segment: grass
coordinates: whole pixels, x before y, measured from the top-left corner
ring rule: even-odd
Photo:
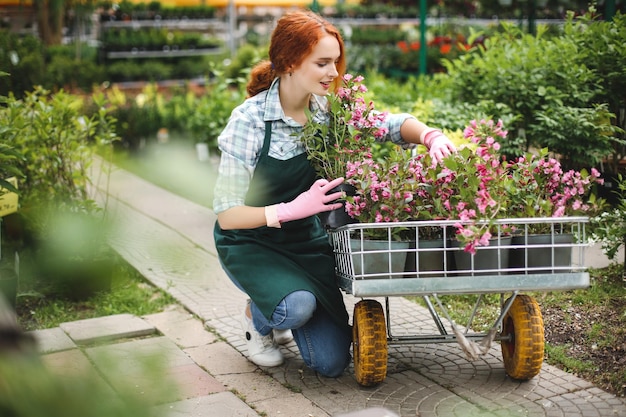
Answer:
[[[592,372],[596,368],[593,362],[588,360],[582,360],[574,358],[569,355],[569,350],[570,346],[566,345],[553,345],[547,342],[545,349],[546,349],[545,353],[549,359],[548,360],[554,364],[558,364],[560,368],[569,372],[578,373],[585,373]]]
[[[114,267],[111,287],[110,291],[99,292],[89,298],[77,300],[64,298],[59,298],[43,294],[34,290],[27,290],[18,294],[16,310],[20,327],[25,331],[57,327],[62,323],[85,319],[125,313],[139,316],[156,313],[162,311],[169,305],[177,303],[170,295],[148,283],[137,271],[120,259]]]

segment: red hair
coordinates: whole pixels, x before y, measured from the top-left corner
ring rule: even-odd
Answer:
[[[272,34],[269,50],[269,61],[263,61],[253,67],[247,87],[247,91],[249,98],[269,88],[274,78],[290,71],[290,69],[299,67],[307,56],[311,54],[313,49],[322,37],[329,35],[333,36],[339,43],[340,54],[336,67],[339,76],[333,81],[332,90],[336,91],[346,70],[346,63],[343,40],[338,30],[330,23],[318,15],[308,10],[298,10],[284,15],[278,20],[277,25]]]

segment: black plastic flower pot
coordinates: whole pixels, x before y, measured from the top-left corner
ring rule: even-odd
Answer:
[[[350,223],[356,223],[357,221],[348,215],[343,204],[341,208],[325,212],[319,213],[318,216],[322,224],[325,229],[335,229]],[[357,193],[355,187],[350,184],[342,183],[332,189],[329,193],[332,193],[340,191],[344,192],[346,196],[353,196]],[[343,200],[336,200],[343,203]]]

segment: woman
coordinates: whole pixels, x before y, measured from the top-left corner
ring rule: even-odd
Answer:
[[[318,109],[326,103],[325,95],[337,88],[346,67],[343,40],[335,27],[314,13],[307,11],[295,11],[280,17],[271,38],[268,60],[253,67],[247,87],[248,98],[232,112],[230,120],[218,139],[221,156],[214,205],[217,216],[215,238],[218,255],[226,273],[250,298],[244,311],[243,324],[250,360],[260,366],[278,366],[284,361],[276,342],[290,341],[291,333],[307,366],[325,376],[335,377],[341,374],[350,362],[351,331],[342,295],[335,282],[333,253],[316,214],[341,207],[341,203],[331,203],[342,196],[338,193],[325,194],[344,179],[317,179],[297,136],[307,120],[306,109]],[[452,144],[439,130],[431,129],[407,113],[387,117],[388,138],[399,144],[424,143],[437,161],[455,150]]]

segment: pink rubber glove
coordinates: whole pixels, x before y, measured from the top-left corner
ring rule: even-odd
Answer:
[[[326,211],[330,211],[342,207],[342,203],[327,204],[343,197],[343,192],[337,192],[327,195],[332,189],[343,182],[344,178],[338,178],[330,182],[324,179],[317,180],[308,191],[302,193],[289,203],[281,203],[276,206],[276,211],[278,219],[280,223],[301,219]]]
[[[438,163],[451,153],[456,151],[456,147],[454,145],[440,130],[434,129],[427,129],[422,135],[422,142],[428,149],[431,157],[434,163]]]

